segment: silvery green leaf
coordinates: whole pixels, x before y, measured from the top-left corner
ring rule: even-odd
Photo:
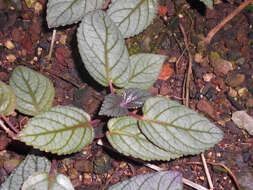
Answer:
[[[47,4],[47,21],[49,28],[67,25],[79,22],[83,17],[85,14],[96,9],[100,9],[105,1],[103,0],[49,0]]]
[[[140,129],[149,140],[157,146],[165,150],[179,154],[184,155],[198,154],[208,149],[216,144],[223,139],[223,132],[217,127],[207,119],[196,112],[185,107],[180,104],[165,97],[152,97],[147,100],[144,105],[143,109],[144,119],[139,121]]]
[[[90,122],[90,117],[87,113],[80,109],[74,107],[68,106],[58,106],[52,108],[48,111],[38,115],[28,121],[24,128],[20,133],[18,137],[21,141],[25,143],[43,151],[54,153],[59,154],[57,155],[70,154],[82,150],[83,148],[91,143],[94,137],[94,132],[92,127],[89,122]]]
[[[23,66],[19,66],[14,69],[14,70],[11,76],[10,81],[10,85],[14,91],[16,95],[17,99],[17,110],[22,113],[24,114],[33,116],[45,111],[46,111],[51,108],[54,97],[55,92],[54,89],[52,82],[47,78],[39,73],[33,70]]]
[[[213,0],[199,0],[204,3],[208,8],[213,9]]]
[[[49,189],[49,184],[50,178],[48,173],[44,172],[39,172],[30,176],[24,183],[22,187],[22,190],[45,190]],[[74,190],[74,188],[70,180],[64,175],[60,174],[56,174],[53,181],[51,190]]]
[[[30,154],[30,155],[27,156],[24,161],[22,161],[19,165],[11,174],[7,179],[1,186],[0,189],[3,190],[20,190],[21,187],[25,180],[29,178],[28,177],[36,172],[47,172],[49,173],[51,167],[51,163],[50,162],[47,158]]]
[[[112,0],[108,10],[108,14],[116,24],[119,28],[125,39],[126,38],[138,34],[148,27],[156,16],[158,3],[157,0]]]
[[[86,68],[91,76],[98,82],[104,86],[109,86],[110,81],[115,85],[119,87],[123,87],[127,83],[129,74],[129,61],[128,52],[126,47],[125,42],[118,28],[108,16],[102,11],[98,10],[87,13],[84,17],[78,29],[77,37],[79,50],[83,61]]]
[[[142,106],[147,98],[151,97],[151,94],[147,91],[141,89],[135,88],[131,88],[129,89],[125,89],[122,94],[121,103],[121,107],[125,107],[129,109],[133,109],[137,108],[142,107]]]
[[[183,190],[182,176],[179,172],[169,171],[163,171],[165,172],[150,173],[136,176],[124,181],[109,187],[109,190],[137,190],[135,189],[142,190]]]
[[[153,85],[157,79],[158,77],[163,64],[166,58],[166,56],[155,54],[139,53],[141,54],[136,54],[131,56],[130,59],[130,75],[128,83],[125,88],[134,88],[147,89]]]
[[[116,118],[110,119],[107,125],[109,130],[106,134],[107,138],[112,146],[118,151],[123,154],[127,156],[131,156],[135,158],[140,158],[140,159],[149,161],[152,160],[169,160],[180,156],[178,154],[173,152],[165,151],[156,146],[147,139],[141,132],[138,127],[136,118],[130,117],[118,117],[120,118]]]
[[[99,115],[114,116],[123,116],[128,114],[128,109],[125,107],[121,107],[122,96],[115,94],[110,94],[106,96],[103,102],[102,106],[100,110]]]
[[[15,94],[9,85],[5,84],[4,82],[0,81],[0,114],[6,115],[7,116],[11,114],[15,110],[16,106],[16,98]]]

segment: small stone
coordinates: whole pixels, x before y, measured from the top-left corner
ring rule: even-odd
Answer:
[[[87,173],[84,173],[83,178],[84,184],[87,185],[91,185],[93,180],[92,179],[92,175]]]
[[[11,49],[10,50],[15,48],[15,47],[14,43],[10,40],[7,40],[4,44],[4,45],[7,49]]]
[[[35,12],[34,10],[35,14],[39,14],[43,9],[43,7],[41,3],[40,2],[36,2],[34,6],[34,8]]]
[[[244,74],[237,74],[235,75],[236,76],[232,75],[226,78],[226,82],[229,86],[233,87],[237,87],[241,85],[245,80],[245,78],[246,78]]]
[[[202,54],[198,53],[196,53],[194,57],[194,61],[197,63],[202,63],[203,62],[203,58]]]
[[[228,72],[233,70],[233,66],[231,62],[228,61],[221,58],[220,58],[219,54],[215,52],[211,52],[210,58],[210,62],[213,68],[214,68],[214,72],[217,74],[225,75],[229,73]]]
[[[11,63],[12,63],[16,60],[16,56],[12,54],[10,54],[6,56],[6,59]]]
[[[244,87],[245,88],[240,88],[238,91],[238,95],[241,97],[245,97],[248,93],[248,89]]]
[[[253,175],[248,171],[239,171],[236,175],[238,179],[238,181],[240,185],[240,187],[244,190],[253,190]]]
[[[245,62],[245,58],[243,57],[238,59],[237,59],[235,63],[238,65],[240,65],[240,66],[244,64]]]
[[[234,98],[238,96],[236,95],[238,95],[236,90],[230,87],[229,90],[229,95]]]
[[[74,179],[78,178],[78,174],[79,176],[78,171],[74,168],[70,168],[69,172],[67,173],[69,173],[69,177],[70,179]]]
[[[246,111],[237,111],[232,114],[232,120],[239,128],[243,128],[244,129],[251,135],[253,135],[253,118],[246,113]]]
[[[102,155],[99,155],[95,158],[94,163],[94,172],[97,174],[101,174],[107,172],[112,166],[112,160],[110,156],[106,154],[102,153],[100,154]]]
[[[213,79],[215,75],[212,73],[207,73],[203,75],[203,79],[205,82],[209,82]]]
[[[37,55],[40,56],[42,52],[43,49],[40,47],[38,47],[37,51]]]
[[[75,167],[78,171],[82,172],[91,173],[93,172],[93,162],[92,162],[88,160],[77,160],[75,163]]]
[[[60,36],[59,42],[63,45],[65,45],[67,40],[67,35],[63,34],[61,35]]]
[[[207,101],[203,99],[199,101],[197,105],[198,110],[206,114],[210,117],[214,119],[215,119],[215,111],[212,105]]]
[[[175,63],[177,61],[177,57],[173,56],[170,58],[169,58],[168,62],[171,63]]]

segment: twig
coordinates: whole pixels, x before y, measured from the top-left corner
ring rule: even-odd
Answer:
[[[187,74],[186,78],[185,87],[186,93],[184,99],[185,97],[184,101],[184,105],[188,107],[189,107],[189,101],[190,87],[190,83],[192,71],[192,59],[193,61],[192,57],[189,47],[187,36],[183,26],[180,21],[179,25],[182,33],[184,37],[184,39],[185,47],[188,53],[189,61]]]
[[[56,161],[54,158],[52,161],[49,177],[49,185],[48,190],[52,190],[54,178],[55,171],[56,165]]]
[[[208,190],[208,189],[202,186],[191,181],[187,179],[184,178],[182,179],[184,184],[189,186],[197,190]]]
[[[245,1],[231,13],[226,17],[217,25],[210,31],[209,32],[207,36],[205,37],[203,41],[207,44],[209,44],[211,41],[214,35],[228,22],[234,17],[240,13],[243,9],[251,3],[253,3],[253,0],[247,0]]]
[[[238,181],[236,177],[232,171],[225,165],[221,163],[217,163],[211,162],[208,161],[207,163],[211,165],[223,167],[228,173],[233,180],[235,184],[237,189],[240,190],[240,186]],[[202,165],[202,163],[198,162],[189,162],[186,164],[191,164]]]
[[[10,120],[3,115],[0,115],[0,119],[1,117],[7,125],[17,134],[20,132],[13,126],[13,124],[9,121]]]
[[[212,181],[211,176],[209,172],[209,169],[208,169],[205,157],[203,153],[201,153],[201,157],[204,168],[207,178],[210,189],[211,190],[215,189],[214,188]]]
[[[14,132],[12,132],[9,128],[5,126],[4,122],[1,120],[0,121],[0,127],[6,132],[8,136],[15,140],[16,140],[16,134],[15,136]]]
[[[50,46],[49,54],[47,56],[47,60],[50,61],[51,61],[52,54],[54,46],[54,44],[56,36],[56,28],[55,30],[54,28],[53,33]]]
[[[185,98],[183,101],[185,106],[189,107],[189,101],[190,89],[190,85],[192,70],[192,63],[193,59],[191,54],[188,42],[188,39],[184,28],[181,22],[180,21],[179,26],[180,28],[184,38],[185,47],[188,53],[189,61],[187,75],[184,84],[185,82],[185,90],[183,94]],[[213,190],[213,184],[212,182],[210,173],[206,164],[206,161],[203,153],[201,153],[201,156],[203,163],[206,175],[208,180],[208,185],[209,183],[210,190]]]

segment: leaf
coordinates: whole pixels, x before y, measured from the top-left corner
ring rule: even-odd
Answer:
[[[131,88],[129,89],[125,89],[127,90],[123,91],[121,103],[121,107],[125,107],[129,109],[133,109],[137,108],[142,107],[143,103],[144,105],[145,100],[152,96],[151,95],[148,91],[147,93],[147,91],[135,88]]]
[[[31,145],[35,148],[48,152],[55,153],[59,155],[66,154],[70,154],[79,151],[86,146],[91,143],[94,137],[94,132],[92,127],[89,122],[91,117],[86,113],[80,109],[74,107],[68,106],[57,106],[44,113],[38,115],[28,121],[24,128],[19,135],[19,140],[26,143],[27,145]]]
[[[33,116],[45,111],[46,111],[51,108],[53,101],[55,92],[54,89],[52,82],[47,78],[39,73],[33,70],[23,66],[19,66],[14,69],[14,70],[11,76],[10,81],[10,85],[13,89],[16,95],[17,99],[17,110],[20,112],[24,114]]]
[[[11,114],[12,114],[16,107],[16,98],[15,94],[11,88],[11,87],[4,83],[5,82],[0,81],[0,114],[3,114],[7,116]]]
[[[136,88],[147,89],[153,85],[159,75],[161,69],[164,62],[166,58],[166,56],[154,54],[139,53],[141,54],[132,55],[130,58],[130,75],[128,83],[125,88]]]
[[[100,9],[104,3],[104,0],[49,0],[47,6],[47,21],[49,28],[68,25],[71,24],[79,22],[83,18],[85,14],[96,9]]]
[[[121,116],[128,115],[128,109],[135,109],[141,107],[146,99],[152,95],[148,92],[140,89],[127,89],[123,91],[121,96],[116,94],[110,94],[106,96],[103,102],[99,115],[116,116]]]
[[[131,117],[119,117],[121,118],[116,118],[110,119],[107,125],[109,130],[106,134],[107,138],[112,146],[118,151],[123,154],[127,156],[131,156],[135,158],[140,158],[140,159],[149,161],[152,160],[169,160],[178,157],[179,155],[173,153],[167,152],[161,149],[150,142],[141,132],[138,127],[136,118]]]
[[[126,38],[138,34],[148,27],[156,16],[158,3],[157,0],[112,0],[108,10],[107,9],[108,14],[116,24],[119,28],[125,39]]]
[[[87,70],[94,79],[98,82],[104,86],[109,86],[110,81],[115,85],[119,87],[124,87],[128,80],[129,72],[128,65],[129,67],[129,61],[128,52],[126,47],[125,42],[118,28],[108,16],[102,11],[98,10],[87,13],[84,17],[78,29],[77,37],[79,50],[83,61]]]
[[[21,187],[25,180],[31,175],[36,172],[49,172],[51,167],[51,163],[50,162],[47,158],[30,154],[30,155],[27,156],[24,161],[22,161],[19,165],[11,174],[0,187],[1,190],[20,190]]]
[[[22,190],[45,190],[49,189],[49,184],[50,178],[48,173],[43,172],[39,172],[30,176],[24,183],[22,187]],[[74,190],[74,188],[69,179],[64,175],[60,174],[56,174],[56,176],[54,176],[54,179],[51,190]]]
[[[123,116],[128,114],[128,109],[120,106],[122,97],[116,94],[110,94],[106,96],[103,102],[102,106],[100,110],[99,115],[103,115],[115,117],[116,116]]]
[[[207,119],[196,112],[187,108],[176,102],[164,97],[157,97],[153,98],[149,98],[144,104],[143,111],[144,117],[142,121],[139,121],[140,129],[149,140],[156,145],[161,148],[168,151],[174,152],[178,154],[184,155],[197,154],[213,146],[220,141],[223,137],[223,132]]]
[[[128,180],[126,180],[110,187],[109,186],[109,190],[134,190],[138,189],[139,190],[146,190],[150,189],[157,190],[183,190],[182,176],[180,173],[172,171],[163,171],[165,172],[160,172],[147,174],[135,176]]]
[[[213,9],[213,0],[199,0],[204,3],[208,8]]]

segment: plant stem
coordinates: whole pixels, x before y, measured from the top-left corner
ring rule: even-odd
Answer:
[[[98,119],[93,119],[95,120],[91,120],[89,123],[92,125],[96,125],[102,121]]]
[[[8,121],[10,120],[3,115],[0,115],[0,119],[1,117],[3,119],[6,124],[7,122],[7,124],[17,135],[19,132],[13,125],[10,121]]]
[[[114,90],[115,91],[111,80],[110,79],[109,85],[111,94],[114,94]]]
[[[210,31],[209,31],[208,35],[204,38],[204,42],[207,44],[209,44],[211,41],[214,35],[228,22],[234,17],[240,13],[243,9],[251,3],[253,3],[253,0],[247,0],[245,1],[237,8],[231,13],[226,17],[217,25]]]
[[[144,120],[144,117],[136,114],[137,113],[131,112],[129,112],[128,115],[133,117],[137,119],[138,120]]]
[[[52,190],[52,186],[53,184],[55,171],[56,165],[56,161],[54,158],[52,161],[49,177],[49,185],[48,190]]]
[[[1,120],[0,121],[0,127],[6,132],[8,136],[15,140],[16,140],[16,134],[13,133],[9,128],[5,126],[4,122]]]

